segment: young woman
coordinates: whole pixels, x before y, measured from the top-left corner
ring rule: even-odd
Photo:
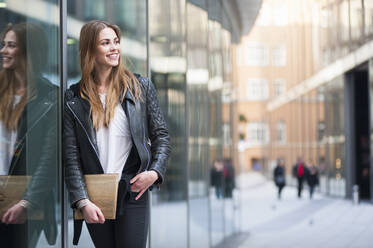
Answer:
[[[82,77],[80,82],[72,86],[66,91],[65,102],[64,127],[64,158],[66,182],[69,190],[72,207],[80,209],[83,215],[93,242],[96,247],[106,247],[137,248],[146,247],[148,223],[148,189],[154,184],[162,184],[165,173],[170,152],[169,137],[165,121],[158,104],[155,88],[149,79],[133,74],[124,67],[121,56],[120,46],[121,32],[117,26],[107,22],[95,20],[88,23],[82,27],[80,35],[79,48]],[[83,174],[100,174],[102,173],[118,173],[120,177],[118,193],[117,212],[115,220],[105,220],[101,211],[94,203],[89,200]],[[82,222],[75,221],[74,244],[78,243]]]
[[[0,51],[2,66],[0,74],[0,175],[3,180],[0,190],[0,195],[12,192],[10,188],[12,184],[7,184],[7,176],[20,175],[26,175],[31,176],[27,189],[21,200],[5,210],[1,209],[0,224],[0,245],[6,247],[36,247],[41,232],[43,229],[49,245],[55,244],[57,235],[57,226],[55,216],[55,202],[53,192],[53,187],[56,180],[56,145],[57,123],[56,106],[58,89],[42,76],[43,67],[47,61],[48,42],[42,28],[30,23],[20,23],[8,26],[3,32],[1,37],[2,45]],[[34,212],[39,212],[39,217],[31,217]],[[7,199],[1,198],[6,203]]]

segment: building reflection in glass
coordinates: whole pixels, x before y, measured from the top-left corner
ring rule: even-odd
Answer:
[[[188,109],[188,121],[189,139],[188,143],[189,151],[188,157],[189,173],[188,192],[189,202],[190,240],[190,247],[208,247],[210,240],[210,235],[209,230],[212,231],[210,212],[212,205],[209,205],[209,182],[210,170],[209,145],[208,141],[209,137],[210,122],[209,117],[209,105],[208,82],[209,77],[208,56],[208,15],[206,11],[188,2],[187,7],[187,42],[188,54],[187,58],[188,62],[187,79]]]
[[[151,212],[151,226],[150,245],[153,247],[163,247],[167,246],[180,247],[187,247],[188,238],[187,219],[188,214],[187,201],[187,144],[187,113],[186,78],[186,48],[185,39],[186,35],[185,10],[185,1],[181,0],[158,0],[149,2],[150,63],[150,70],[151,78],[157,89],[162,109],[167,121],[171,139],[172,154],[169,161],[169,167],[167,173],[167,179],[160,191],[153,193],[153,202]],[[177,213],[177,220],[169,216],[176,216]],[[162,221],[166,219],[170,221]],[[169,230],[166,232],[161,230]]]

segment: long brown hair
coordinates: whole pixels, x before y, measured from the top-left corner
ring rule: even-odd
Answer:
[[[111,69],[109,88],[107,91],[105,110],[99,97],[97,86],[95,81],[96,77],[95,73],[95,54],[97,47],[99,33],[105,28],[112,28],[120,41],[121,36],[121,32],[118,26],[105,21],[97,20],[93,20],[84,25],[81,30],[80,34],[79,49],[81,70],[82,74],[80,92],[81,97],[89,101],[91,108],[91,114],[95,131],[103,124],[107,128],[114,115],[114,110],[119,101],[123,101],[127,90],[135,100],[141,100],[141,89],[137,79],[123,64],[121,56],[119,58],[119,64]]]
[[[15,69],[6,69],[2,68],[0,72],[0,119],[9,131],[17,129],[19,120],[24,110],[26,105],[30,100],[35,98],[37,94],[35,78],[39,76],[47,59],[47,41],[44,33],[41,28],[30,23],[21,23],[7,26],[1,35],[1,40],[3,40],[8,32],[13,31],[16,36],[16,41],[18,49],[18,54],[16,58],[17,62],[17,70],[25,76],[26,84],[26,92],[21,96],[21,100],[15,105],[15,95],[20,83],[15,75]]]

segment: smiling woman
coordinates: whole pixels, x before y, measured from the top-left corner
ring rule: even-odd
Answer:
[[[119,63],[120,47],[120,42],[118,37],[114,30],[110,28],[105,28],[99,33],[98,42],[98,43],[96,51],[96,63],[97,67],[95,68],[102,68],[107,71],[107,67],[113,67],[118,65]],[[97,74],[100,75],[100,73]]]
[[[0,52],[2,56],[2,64],[4,69],[14,69],[16,66],[16,57],[19,56],[19,47],[15,44],[17,44],[16,39],[16,35],[14,31],[10,30],[10,31],[6,33],[4,39],[2,43],[2,47],[0,51]]]
[[[159,184],[163,182],[170,150],[168,130],[159,106],[154,86],[149,79],[133,74],[123,66],[120,54],[120,40],[121,34],[118,26],[104,21],[95,20],[84,25],[81,29],[79,47],[82,77],[79,83],[72,85],[66,94],[64,121],[64,153],[66,182],[69,190],[72,207],[81,210],[95,247],[122,247],[145,248],[146,244],[148,225],[148,188],[154,184]],[[106,220],[100,208],[90,201],[85,187],[84,174],[103,174],[114,173],[118,174],[120,179],[118,191],[116,220]],[[78,242],[82,222],[75,219],[74,244]]]

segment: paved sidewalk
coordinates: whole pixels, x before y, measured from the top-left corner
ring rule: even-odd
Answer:
[[[277,191],[272,181],[266,181],[259,173],[250,173],[245,175],[241,178],[240,182],[246,181],[246,184],[239,184],[241,188],[240,200],[242,205],[241,214],[241,229],[249,234],[245,241],[238,248],[316,248],[369,248],[373,247],[373,205],[366,203],[362,203],[358,205],[353,205],[351,201],[337,198],[331,198],[316,194],[313,200],[309,200],[308,192],[304,190],[302,199],[297,199],[295,188],[289,187],[284,188],[282,200],[278,200],[276,195]],[[257,182],[248,185],[247,180]]]

